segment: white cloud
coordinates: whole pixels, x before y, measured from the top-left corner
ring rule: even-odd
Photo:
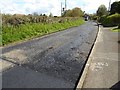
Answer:
[[[63,2],[66,0],[0,0],[0,9],[1,9],[3,13],[11,13],[13,14],[18,13],[27,14],[35,12],[43,13],[48,14],[51,12],[54,14],[52,15],[60,15],[61,11],[61,2],[65,3]],[[106,6],[107,8],[109,4],[109,0],[67,0],[67,9],[71,9],[75,7],[80,7],[80,8],[88,13],[89,13],[92,12],[90,13],[96,12],[96,11],[101,4],[107,5]],[[113,2],[116,0],[110,0]]]
[[[0,8],[3,13],[14,13],[12,14],[17,13],[25,13],[24,9],[22,10],[23,9],[19,9],[21,8],[20,5],[15,3],[14,0],[1,0],[0,3]]]
[[[106,6],[107,9],[109,6],[109,2],[110,0],[84,0],[85,5],[81,7],[88,13],[93,13],[94,12],[95,13],[99,6],[103,4]],[[117,0],[111,0],[111,3],[112,3]]]
[[[51,12],[55,15],[60,15],[60,10],[61,12],[60,6],[61,8],[61,4],[60,0],[17,0],[19,1],[13,0],[4,0],[0,1],[0,7],[3,13],[13,13],[11,14],[18,13],[23,13],[27,14],[35,12],[43,13],[48,14]]]

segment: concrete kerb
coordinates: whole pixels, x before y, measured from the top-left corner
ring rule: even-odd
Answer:
[[[98,37],[100,33],[101,28],[99,27],[98,31],[99,29],[96,40],[94,43],[93,48],[89,57],[86,64],[83,72],[78,84],[76,90],[81,89],[82,89],[84,82],[85,79],[90,65],[91,63],[92,58],[93,54],[93,53],[95,50],[95,46],[97,41],[99,37]]]

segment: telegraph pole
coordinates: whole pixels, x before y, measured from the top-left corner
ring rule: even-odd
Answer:
[[[63,12],[62,7],[62,1],[61,3],[61,17]]]
[[[61,17],[63,14],[63,12],[64,14],[67,9],[67,0],[65,0],[64,6],[65,4],[64,8],[62,2],[61,3]]]
[[[110,12],[111,4],[111,0],[109,2],[108,12],[109,10]]]
[[[65,1],[65,10],[67,10],[67,5],[66,0]]]

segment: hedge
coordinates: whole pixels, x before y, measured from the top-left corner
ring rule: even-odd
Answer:
[[[120,14],[116,14],[118,13],[108,16],[102,16],[99,20],[99,21],[103,26],[108,27],[117,26],[118,25],[119,27],[120,23]]]

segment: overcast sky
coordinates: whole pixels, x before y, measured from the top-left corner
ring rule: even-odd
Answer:
[[[9,13],[13,14],[17,13],[22,14],[29,14],[35,12],[44,13],[48,15],[50,12],[54,15],[60,15],[61,7],[61,1],[64,5],[64,1],[66,0],[0,0],[0,8],[2,13]],[[79,7],[84,11],[87,13],[95,13],[98,8],[101,4],[104,4],[108,9],[109,3],[110,0],[67,0],[67,9],[71,9],[75,7]],[[115,1],[117,0],[111,0],[111,3]]]

